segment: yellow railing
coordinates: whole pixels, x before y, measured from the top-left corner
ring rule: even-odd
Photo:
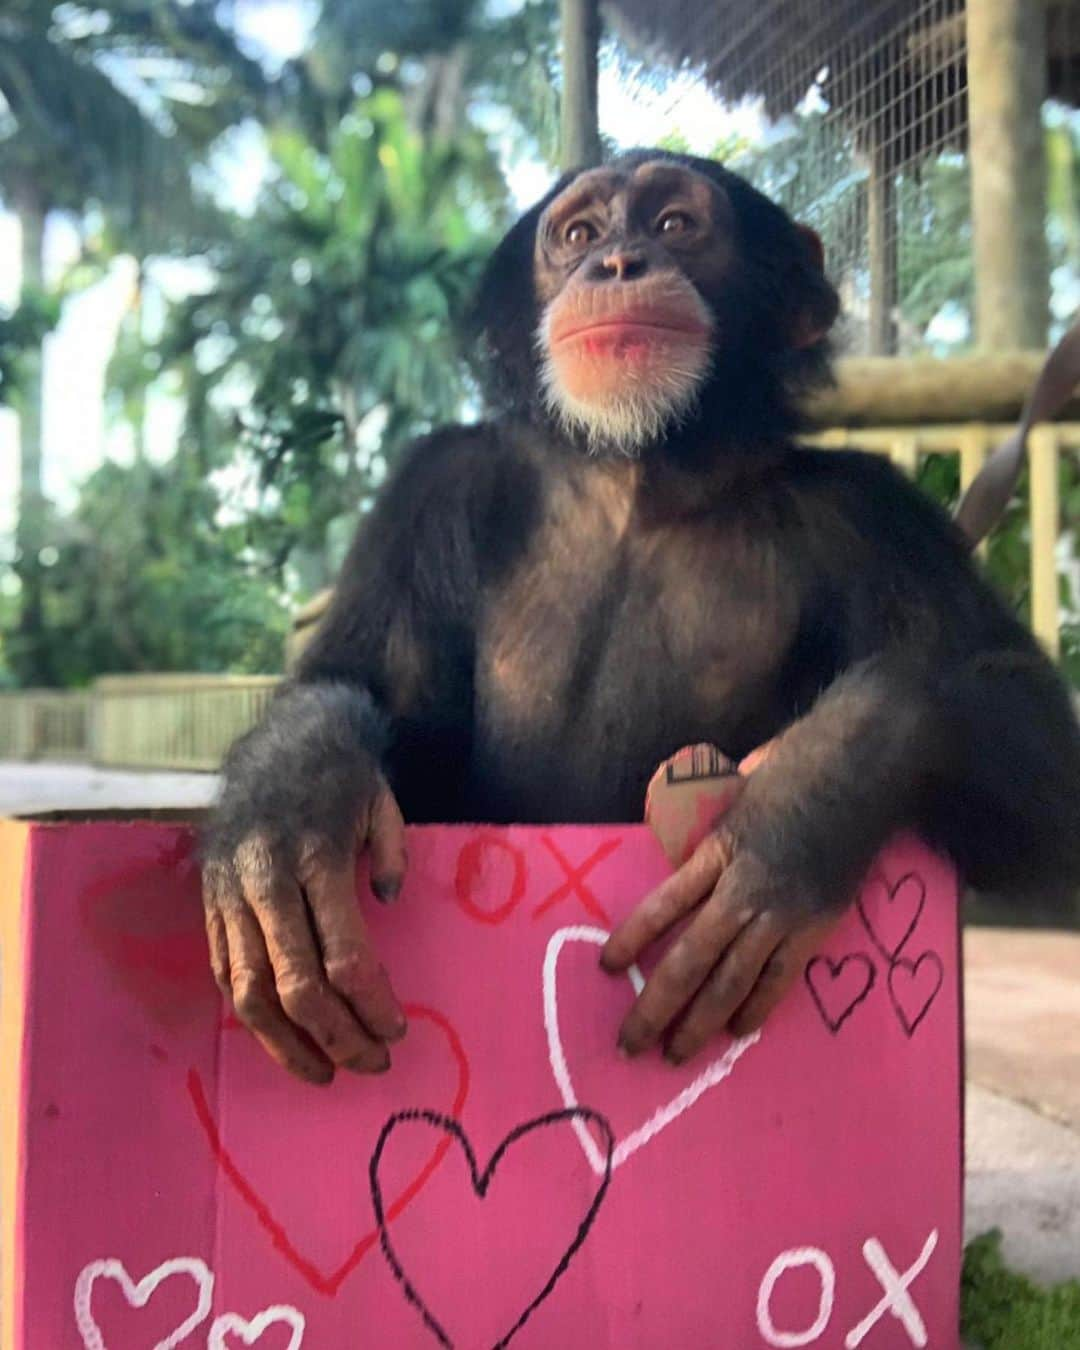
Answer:
[[[215,770],[230,743],[259,719],[278,681],[278,676],[177,675],[105,676],[94,685],[93,757],[98,764],[119,767],[164,767],[182,770]]]
[[[279,677],[175,674],[103,677],[88,692],[70,693],[32,690],[0,695],[0,758],[89,758],[103,766],[187,770],[216,770],[230,742],[260,719]],[[1030,440],[1030,530],[1032,621],[1034,631],[1053,655],[1059,650],[1060,618],[1056,548],[1059,532],[1058,465],[1062,451],[1080,451],[1080,423],[1061,423],[1035,427]],[[1007,425],[960,424],[826,431],[807,439],[829,448],[852,447],[887,455],[907,472],[915,472],[924,454],[958,454],[962,486],[970,484],[990,452],[1011,431]],[[327,601],[305,607],[296,626],[294,648],[309,635]]]
[[[1059,459],[1062,452],[1080,451],[1080,422],[1044,424],[1034,427],[1029,438],[1029,527],[1032,628],[1050,654],[1056,657],[1060,650],[1060,604],[1056,549],[1060,532]],[[989,453],[1011,433],[1012,425],[970,424],[886,428],[832,429],[807,439],[829,448],[855,448],[886,455],[906,472],[915,473],[923,455],[944,453],[959,455],[961,487],[966,489],[982,467]]]
[[[0,693],[0,757],[25,760],[36,759],[76,760],[86,756],[89,744],[92,713],[92,696],[88,691],[70,692],[46,690],[25,690],[14,693]]]

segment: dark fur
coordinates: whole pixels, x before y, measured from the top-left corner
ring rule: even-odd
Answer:
[[[708,297],[740,339],[721,352],[698,415],[635,465],[589,460],[547,424],[536,395],[531,274],[535,207],[496,250],[476,311],[485,385],[499,416],[481,427],[444,429],[416,446],[356,538],[327,619],[300,664],[295,684],[230,761],[216,838],[223,849],[260,821],[289,836],[320,820],[337,831],[380,760],[408,820],[585,821],[640,819],[647,778],[660,760],[691,741],[708,740],[737,757],[790,726],[784,751],[755,777],[733,823],[738,837],[818,903],[842,899],[889,833],[913,825],[955,857],[973,883],[994,887],[1059,889],[1080,883],[1080,731],[1065,688],[1031,637],[980,579],[952,522],[888,465],[868,456],[795,448],[797,391],[828,373],[825,346],[794,353],[782,340],[791,306],[833,304],[807,245],[781,211],[717,165],[690,161],[728,191],[738,217],[741,268],[726,294]]]

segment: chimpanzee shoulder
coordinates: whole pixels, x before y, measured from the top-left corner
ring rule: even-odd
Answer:
[[[795,451],[790,462],[791,483],[828,506],[844,524],[848,539],[858,541],[858,559],[847,559],[848,588],[853,606],[863,597],[867,607],[885,617],[887,600],[911,618],[917,608],[928,622],[933,615],[935,628],[948,630],[952,643],[959,648],[995,641],[1015,650],[1035,651],[1034,639],[982,575],[971,554],[971,545],[944,507],[883,456],[854,450],[828,450],[809,447]]]
[[[364,572],[365,560],[376,558],[391,584],[407,571],[421,592],[437,596],[450,587],[461,589],[496,579],[515,559],[534,528],[542,486],[537,457],[524,432],[512,425],[487,422],[470,425],[448,425],[422,437],[407,447],[379,495],[368,520],[359,529],[352,553],[341,574],[339,589]]]

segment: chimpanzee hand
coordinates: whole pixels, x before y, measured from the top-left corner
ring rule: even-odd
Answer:
[[[388,1044],[405,1034],[406,1021],[370,942],[355,893],[356,851],[369,850],[373,891],[387,900],[400,889],[406,867],[404,825],[400,810],[372,755],[355,742],[357,715],[352,692],[295,690],[282,696],[264,725],[237,744],[227,764],[225,795],[204,841],[203,893],[212,967],[221,991],[232,998],[238,1016],[276,1060],[298,1076],[316,1083],[331,1082],[336,1066],[359,1072],[382,1072],[390,1066]]]
[[[691,919],[656,967],[620,1029],[619,1047],[634,1056],[665,1040],[665,1057],[677,1065],[697,1053],[712,1036],[725,1029],[742,1036],[760,1027],[839,919],[843,908],[798,883],[787,870],[764,862],[739,842],[732,828],[723,821],[700,845],[685,864],[646,898],[612,935],[603,949],[602,964],[610,972],[626,971],[650,944],[684,919]]]

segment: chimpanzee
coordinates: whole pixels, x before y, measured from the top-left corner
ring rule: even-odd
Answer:
[[[497,247],[480,288],[470,344],[492,419],[436,431],[415,446],[360,529],[322,626],[261,724],[230,750],[222,798],[204,838],[207,924],[214,972],[244,1021],[287,1068],[312,1081],[329,1081],[336,1067],[381,1072],[406,1022],[367,938],[353,890],[356,850],[368,849],[375,893],[392,898],[405,871],[403,821],[621,822],[639,818],[653,768],[685,744],[709,741],[736,759],[779,736],[732,810],[698,849],[611,937],[602,959],[614,971],[688,917],[622,1025],[621,1048],[633,1055],[659,1043],[679,1063],[722,1028],[743,1034],[761,1023],[846,904],[887,835],[909,826],[952,855],[971,884],[1008,890],[1080,883],[1080,731],[1064,686],[1033,640],[977,575],[958,528],[883,460],[862,454],[804,448],[795,442],[800,394],[829,375],[827,334],[838,310],[815,237],[740,178],[713,162],[662,151],[636,151],[562,179]]]

